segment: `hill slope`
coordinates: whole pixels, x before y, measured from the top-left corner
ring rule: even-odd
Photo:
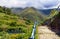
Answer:
[[[11,12],[7,12],[7,10],[6,11],[4,9],[2,9],[3,7],[0,8],[1,9],[0,11],[0,39],[28,39],[30,36],[31,35],[32,29],[33,28],[33,23],[30,22],[30,20],[24,20],[21,17],[15,14],[13,14]],[[2,12],[1,10],[3,10]],[[6,13],[7,12],[7,13]]]
[[[60,35],[59,32],[60,34],[60,12],[58,12],[54,17],[53,21],[50,23],[50,25],[51,29],[59,35]]]
[[[39,11],[32,7],[29,8],[25,8],[20,14],[20,18],[21,17],[25,19],[27,19],[33,21],[33,22],[37,20],[38,21],[42,21],[46,16],[40,12],[37,12]]]

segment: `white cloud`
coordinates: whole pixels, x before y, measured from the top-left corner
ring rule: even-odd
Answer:
[[[57,8],[58,5],[60,5],[60,0],[0,0],[0,6],[13,7],[24,7],[22,8],[27,7],[28,7],[32,6],[36,8],[43,9],[45,9],[49,8],[47,9],[52,8]]]

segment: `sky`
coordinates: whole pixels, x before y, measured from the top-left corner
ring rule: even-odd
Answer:
[[[48,9],[57,8],[60,4],[60,0],[0,0],[0,6],[13,7],[19,7],[23,8],[28,7],[34,7],[40,9]]]

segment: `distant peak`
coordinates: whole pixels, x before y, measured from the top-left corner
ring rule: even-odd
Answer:
[[[23,8],[26,9],[37,9],[33,7],[25,7],[27,8]]]

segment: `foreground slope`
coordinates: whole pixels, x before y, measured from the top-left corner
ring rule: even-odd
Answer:
[[[59,36],[60,34],[60,12],[58,12],[54,17],[53,21],[49,24],[52,30],[58,34]]]
[[[0,39],[28,39],[31,35],[32,30],[33,26],[33,23],[30,22],[30,20],[25,20],[23,19],[19,16],[8,11],[9,10],[11,10],[7,8],[7,9],[3,7],[0,7]],[[6,10],[5,11],[5,9],[6,9]]]
[[[38,39],[60,39],[60,37],[59,36],[54,33],[56,32],[51,31],[47,25],[43,25],[45,26],[39,26],[38,29],[38,34],[37,32],[38,36]]]
[[[46,24],[43,25],[38,27],[38,36],[39,34],[38,39],[60,39],[60,11],[54,10],[52,10],[51,14],[50,14],[48,18],[47,16],[47,18],[44,23]]]
[[[59,37],[60,35],[60,11],[56,10],[52,10],[51,14],[50,15],[45,22],[48,26],[50,30],[54,31]]]

